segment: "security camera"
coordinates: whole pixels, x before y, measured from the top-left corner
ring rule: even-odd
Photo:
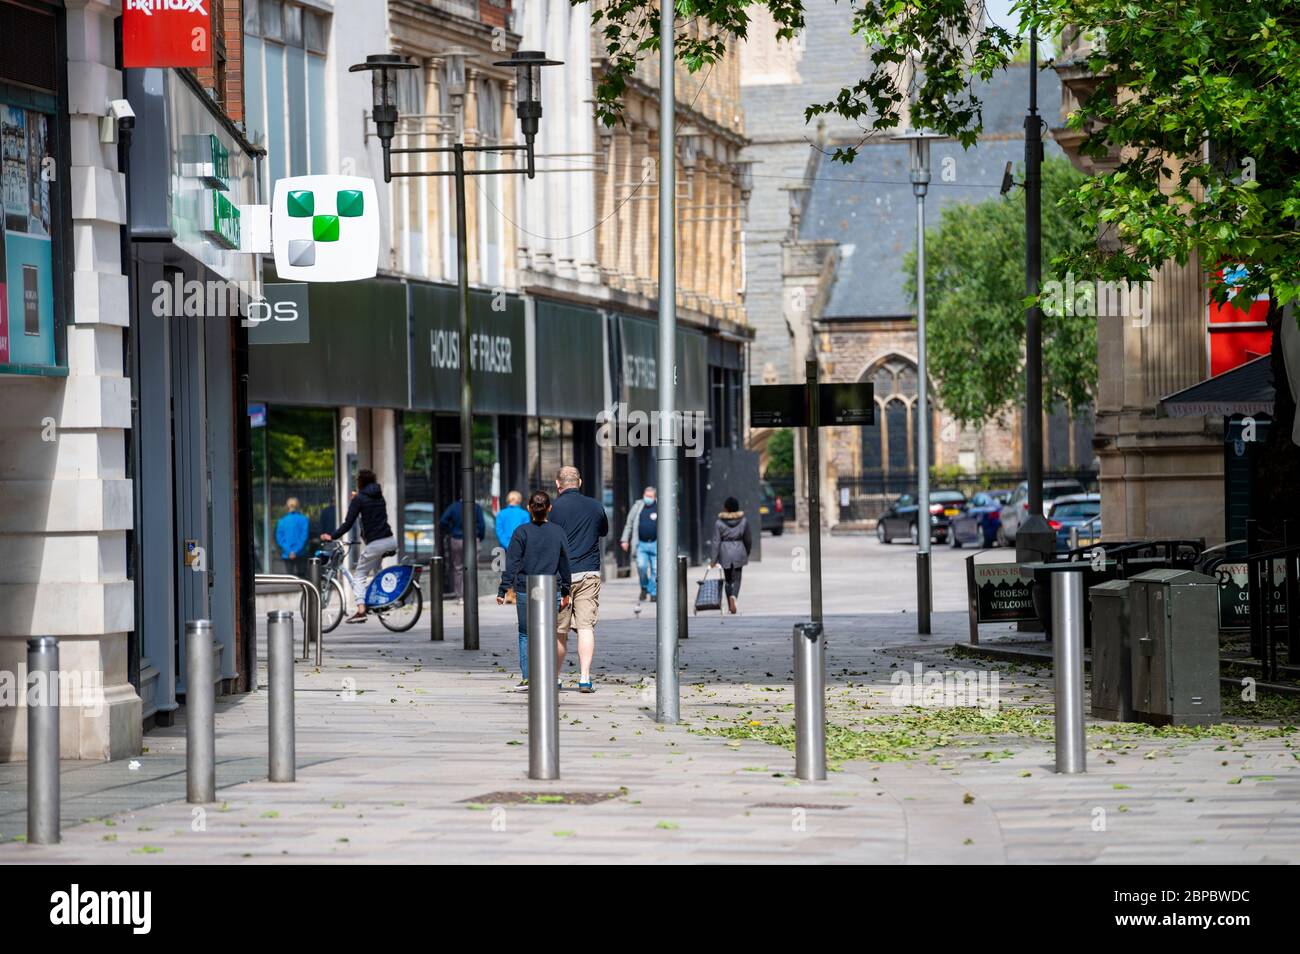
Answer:
[[[120,122],[128,120],[132,120],[136,117],[134,111],[128,100],[124,99],[116,99],[109,102],[109,114],[116,120]]]
[[[1000,194],[1003,196],[1007,195],[1016,184],[1013,177],[1012,170],[1012,162],[1007,160],[1000,188]]]
[[[117,99],[109,102],[108,114],[99,119],[100,142],[104,144],[117,144],[119,137],[119,130],[129,130],[133,128],[135,119],[135,114],[128,100],[124,99]]]

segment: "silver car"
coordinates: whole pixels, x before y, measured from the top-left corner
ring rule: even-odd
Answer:
[[[1028,516],[1028,482],[1024,481],[1019,484],[1009,500],[1001,510],[999,527],[997,533],[997,543],[1002,546],[1014,546],[1019,526]],[[1043,481],[1043,516],[1046,517],[1050,512],[1052,504],[1057,498],[1068,495],[1085,493],[1085,489],[1077,480],[1064,479]]]

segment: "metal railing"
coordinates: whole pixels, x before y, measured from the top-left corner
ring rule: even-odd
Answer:
[[[321,633],[321,619],[322,609],[320,591],[308,581],[297,577],[285,574],[256,574],[255,579],[255,589],[265,585],[294,585],[300,588],[306,603],[304,611],[304,660],[310,659],[310,644],[314,638],[316,646],[316,667],[322,666],[323,652]]]
[[[1288,661],[1293,668],[1300,660],[1300,539],[1300,528],[1288,520],[1284,529],[1284,545],[1247,553],[1244,558],[1247,570],[1251,656],[1261,660],[1263,680],[1275,680],[1279,672],[1277,653],[1278,636],[1283,632],[1287,633]],[[1254,521],[1247,521],[1247,534],[1251,544],[1259,544],[1259,535]],[[1281,580],[1277,576],[1279,563],[1281,567]]]

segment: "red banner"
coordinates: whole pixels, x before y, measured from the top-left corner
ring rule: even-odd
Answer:
[[[199,67],[211,64],[211,0],[125,0],[123,14],[123,61],[126,68],[158,67]]]
[[[1244,271],[1241,265],[1224,268],[1219,274],[1230,286],[1228,301],[1221,305],[1211,300],[1208,305],[1207,313],[1210,350],[1210,377],[1217,376],[1271,351],[1272,334],[1266,324],[1269,302],[1268,294],[1262,294],[1252,301],[1243,300],[1231,285],[1236,271]]]

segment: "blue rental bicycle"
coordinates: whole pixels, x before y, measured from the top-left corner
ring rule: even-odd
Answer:
[[[374,614],[385,628],[394,632],[405,632],[414,627],[421,617],[423,600],[420,584],[423,567],[418,564],[403,563],[377,570],[363,598],[368,612]],[[325,543],[315,555],[322,560],[321,577],[321,632],[331,633],[340,623],[350,607],[356,605],[356,581],[345,560],[349,547],[361,545],[355,541],[345,543],[337,540]],[[385,553],[384,557],[395,555],[396,550]]]

